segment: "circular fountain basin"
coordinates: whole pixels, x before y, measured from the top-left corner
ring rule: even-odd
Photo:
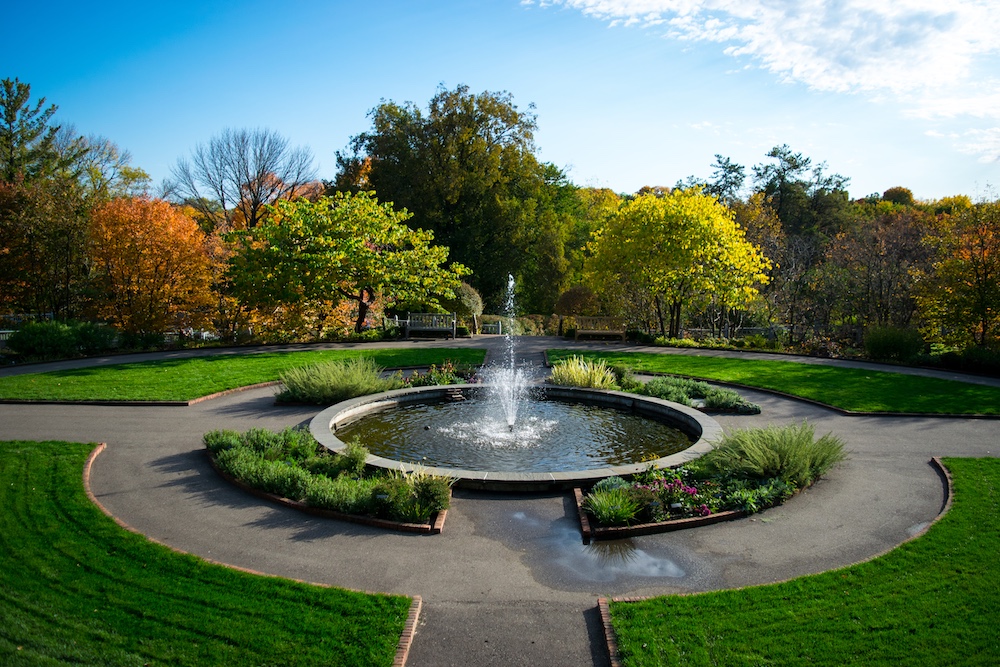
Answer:
[[[621,392],[561,387],[540,387],[541,398],[529,401],[510,433],[504,424],[488,436],[492,441],[485,449],[481,441],[470,441],[466,431],[474,430],[463,418],[473,412],[483,385],[450,385],[397,390],[353,399],[329,407],[314,418],[309,428],[317,441],[334,452],[342,452],[352,434],[372,423],[373,432],[392,430],[387,456],[370,453],[366,463],[376,467],[451,476],[460,487],[509,491],[539,491],[589,485],[608,476],[637,474],[649,466],[670,467],[680,465],[709,451],[722,432],[717,422],[696,410],[675,403]],[[647,437],[657,442],[650,448],[640,443],[634,450],[627,445]],[[564,440],[573,447],[562,447]]]

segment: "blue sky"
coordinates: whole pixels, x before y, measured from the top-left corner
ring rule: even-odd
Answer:
[[[783,143],[848,178],[854,198],[902,184],[923,200],[962,193],[977,197],[1000,184],[1000,8],[996,0],[586,0],[394,0],[294,2],[45,3],[44,15],[29,3],[11,3],[3,13],[8,28],[0,45],[0,77],[17,77],[59,107],[56,119],[83,134],[104,135],[132,153],[134,162],[159,182],[177,161],[224,128],[267,127],[314,152],[320,177],[333,177],[336,151],[370,125],[366,113],[383,99],[425,105],[439,88],[467,84],[473,92],[509,90],[520,108],[534,103],[539,127],[536,137],[540,158],[566,168],[573,182],[631,193],[644,185],[670,185],[689,175],[708,177],[716,152],[748,167],[763,162],[770,148]]]

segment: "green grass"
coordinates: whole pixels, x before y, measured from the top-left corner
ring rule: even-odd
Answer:
[[[118,527],[86,498],[80,472],[92,445],[58,442],[0,442],[0,659],[3,665],[317,665],[391,665],[411,600],[401,596],[372,595],[247,574],[174,552]]]
[[[383,367],[426,366],[450,360],[458,364],[482,364],[486,351],[471,349],[415,349],[389,348],[373,350],[335,350],[212,356],[142,362],[13,376],[0,379],[0,399],[59,400],[186,401],[230,389],[276,380],[284,370],[316,363],[366,357]]]
[[[611,613],[624,663],[629,667],[686,665],[859,665],[888,667],[930,665],[993,665],[1000,654],[1000,637],[993,622],[1000,610],[1000,459],[951,459],[945,460],[954,477],[954,507],[923,536],[869,562],[779,584],[697,595],[661,597],[635,603],[611,603]]]
[[[659,372],[732,383],[784,392],[850,411],[865,412],[963,414],[1000,414],[1000,388],[903,374],[772,360],[756,360],[668,354],[637,353],[587,352],[563,350],[549,350],[549,359],[554,361],[576,355],[631,367],[638,372]]]

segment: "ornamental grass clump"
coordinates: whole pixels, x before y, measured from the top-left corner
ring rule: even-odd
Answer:
[[[581,357],[574,356],[564,361],[558,362],[553,366],[550,380],[554,384],[562,386],[601,389],[617,389],[615,374],[604,361],[590,361]]]
[[[397,375],[385,378],[381,376],[383,369],[368,357],[360,357],[352,359],[315,364],[308,366],[289,369],[281,374],[280,379],[284,388],[277,396],[278,401],[325,405],[335,403],[359,396],[382,392],[404,386],[401,377]]]
[[[699,462],[700,467],[709,472],[744,478],[761,480],[778,478],[795,488],[805,488],[828,471],[832,466],[846,458],[842,440],[829,433],[816,440],[813,427],[804,422],[800,425],[779,426],[739,430],[725,435],[716,448],[703,457]]]
[[[584,508],[602,525],[627,525],[635,520],[641,508],[640,502],[634,499],[627,488],[613,487],[591,492],[584,500]]]

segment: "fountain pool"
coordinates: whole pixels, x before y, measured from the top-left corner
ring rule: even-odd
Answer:
[[[637,474],[651,464],[660,467],[680,465],[708,451],[722,430],[718,423],[694,409],[653,398],[619,392],[559,387],[535,388],[533,397],[522,401],[517,421],[508,426],[504,414],[490,416],[490,401],[482,399],[483,385],[451,385],[398,390],[349,400],[326,409],[312,420],[311,431],[319,442],[333,451],[344,451],[346,440],[357,436],[370,452],[368,465],[404,471],[422,470],[455,478],[457,485],[468,488],[527,491],[561,489],[590,484],[606,476]]]

